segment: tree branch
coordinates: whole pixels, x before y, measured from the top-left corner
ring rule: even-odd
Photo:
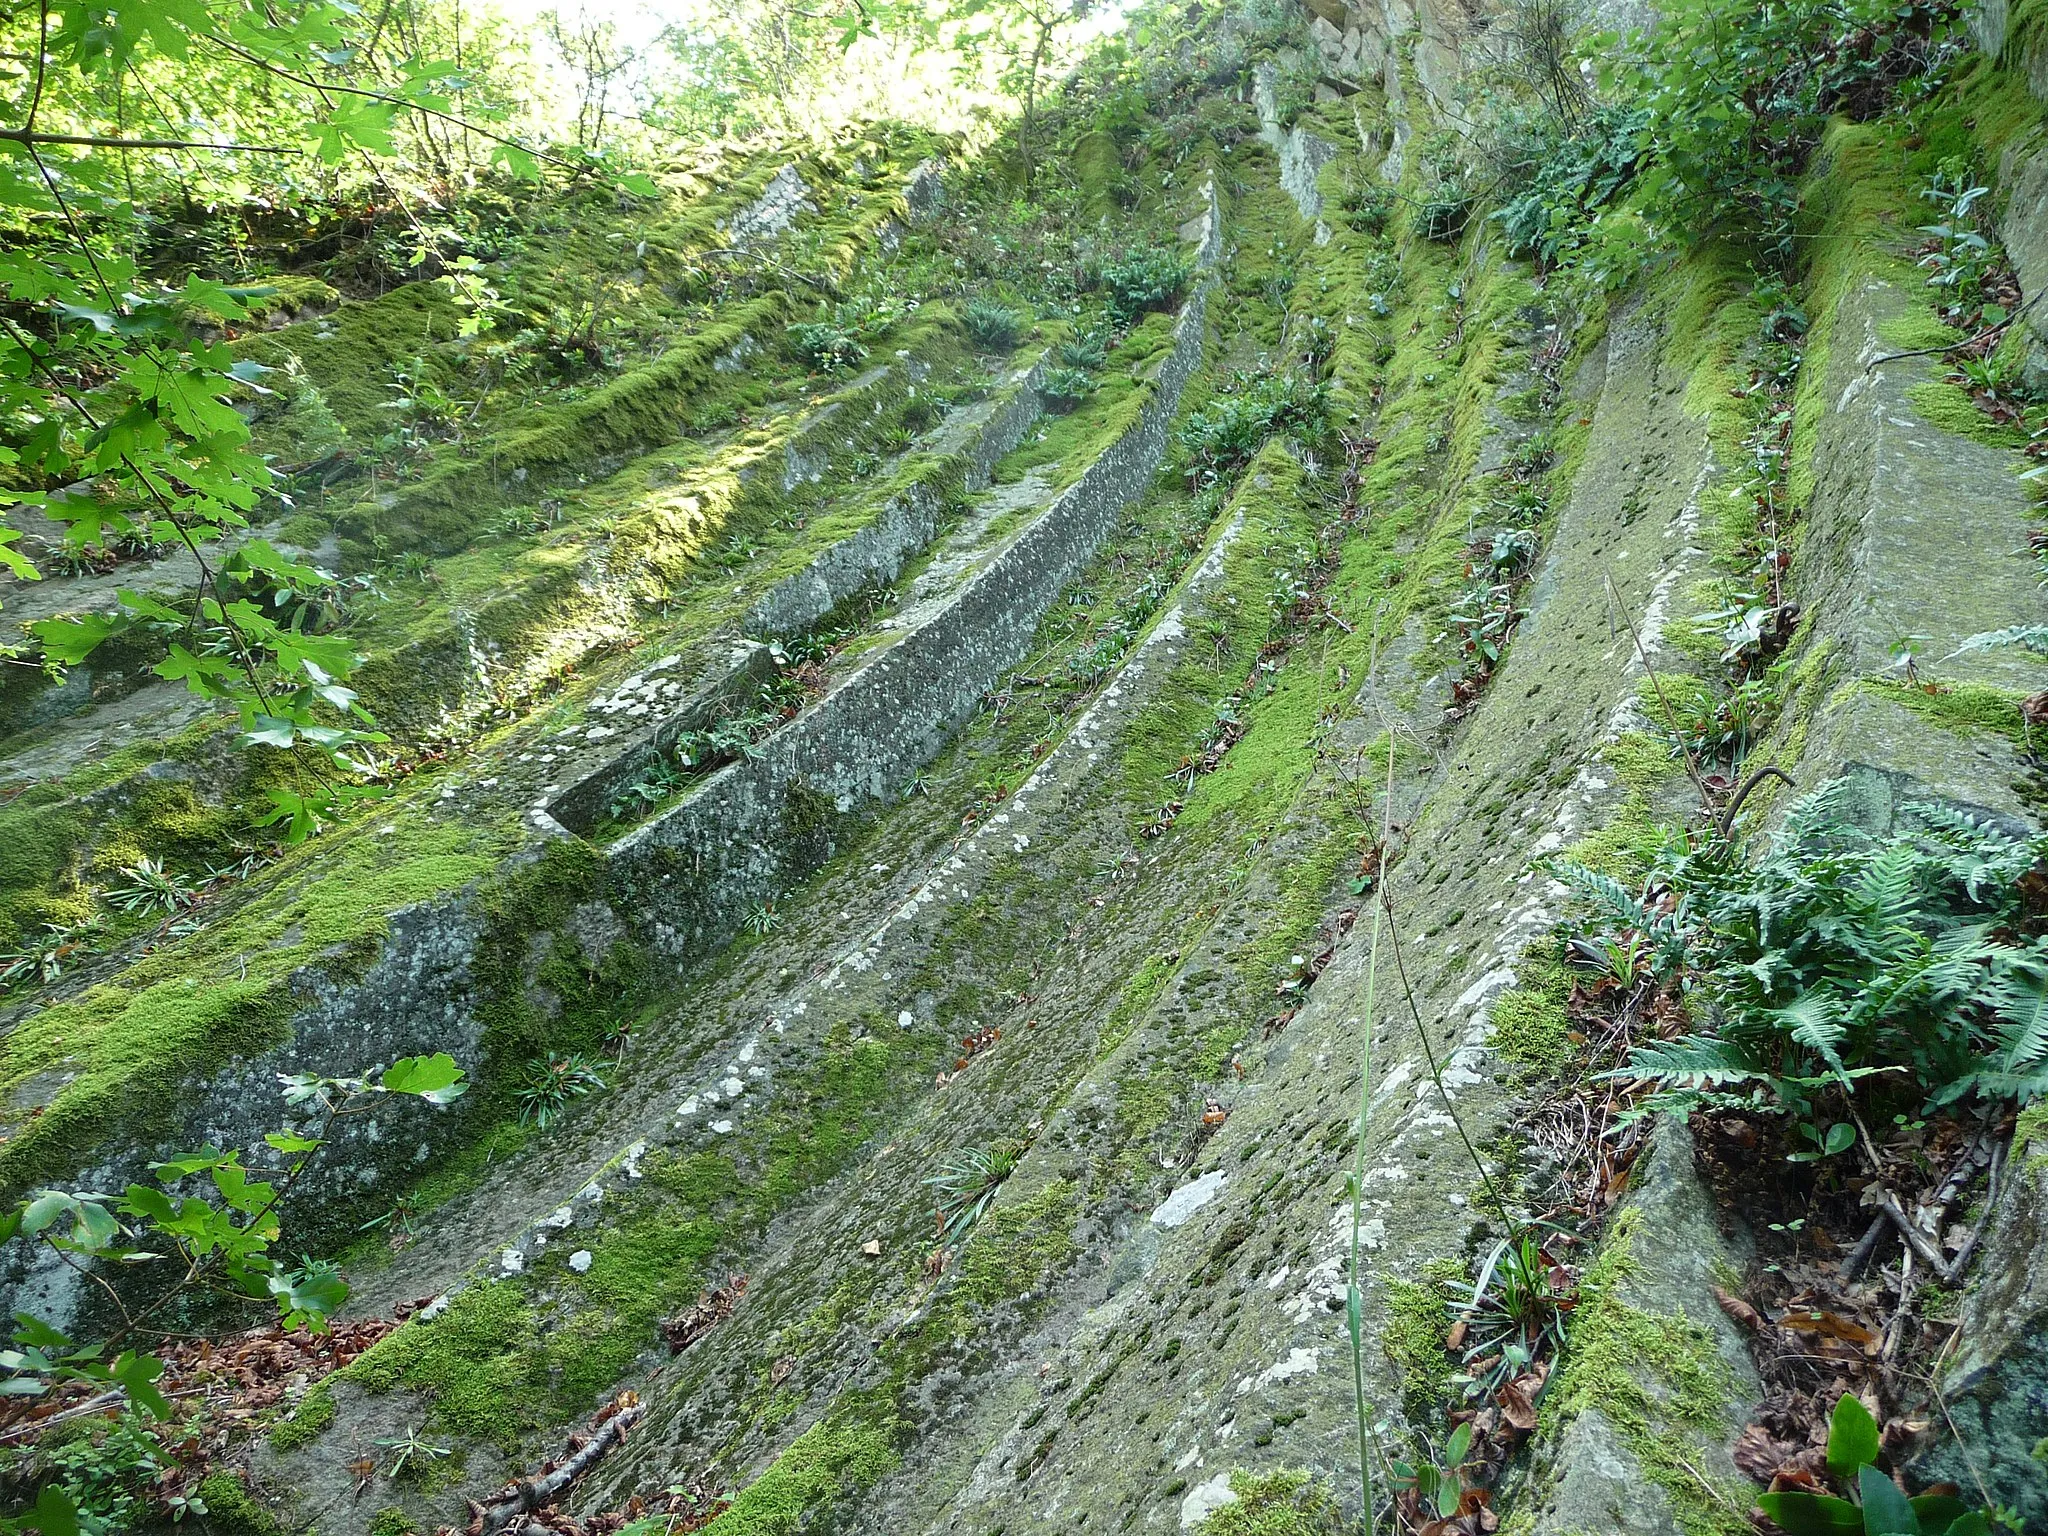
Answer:
[[[300,156],[304,151],[288,147],[166,139],[140,139],[42,133],[24,129],[0,129],[0,141],[31,145],[41,144],[66,145],[122,150],[164,150],[197,149]]]

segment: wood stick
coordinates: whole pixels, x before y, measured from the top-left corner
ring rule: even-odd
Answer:
[[[536,1478],[518,1480],[509,1493],[481,1508],[470,1529],[478,1536],[494,1536],[508,1527],[515,1518],[538,1511],[558,1498],[573,1482],[624,1439],[625,1431],[646,1413],[645,1405],[637,1402],[625,1406],[599,1427],[587,1442],[556,1469]]]

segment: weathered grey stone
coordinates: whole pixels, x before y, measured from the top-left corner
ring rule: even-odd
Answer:
[[[756,201],[734,215],[725,228],[733,248],[742,249],[769,241],[789,228],[801,212],[815,212],[815,205],[809,200],[807,187],[794,165],[786,165],[772,178]]]
[[[1910,643],[1925,678],[2030,691],[2048,676],[2038,659],[2016,646],[1953,654],[1970,635],[2048,619],[2030,547],[2030,500],[2013,454],[1931,426],[1911,396],[1939,371],[1925,358],[1868,366],[1893,349],[1884,332],[1915,300],[1874,276],[1849,290],[1829,322],[1828,361],[1814,451],[1816,483],[1801,551],[1801,602],[1815,618],[1805,660],[1826,682],[1825,702],[1815,698],[1796,776],[1808,787],[1847,773],[1858,776],[1871,807],[1931,797],[2023,818],[2022,766],[2011,743],[1984,731],[1950,732],[1901,694],[1868,687],[1869,679],[1903,680],[1896,646]]]

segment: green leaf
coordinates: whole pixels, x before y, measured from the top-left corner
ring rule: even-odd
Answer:
[[[643,172],[628,172],[619,177],[617,185],[623,190],[634,196],[653,198],[661,195],[661,189],[650,176]]]
[[[1762,1494],[1756,1501],[1766,1514],[1790,1536],[1860,1536],[1864,1529],[1862,1513],[1853,1503],[1835,1497],[1795,1491]]]
[[[1828,1156],[1838,1155],[1848,1149],[1854,1142],[1856,1133],[1853,1124],[1846,1122],[1837,1122],[1829,1127],[1825,1137],[1824,1149]]]
[[[24,1517],[27,1527],[40,1532],[44,1536],[79,1536],[78,1509],[71,1496],[54,1483],[46,1483],[39,1491],[35,1507]]]
[[[128,628],[129,621],[123,616],[102,614],[70,619],[52,619],[37,621],[28,625],[28,630],[42,645],[46,657],[63,665],[81,664],[101,643]]]
[[[451,1056],[443,1052],[430,1056],[403,1058],[393,1062],[381,1075],[379,1086],[386,1092],[417,1096],[435,1104],[451,1103],[466,1091],[468,1085],[460,1068]]]
[[[70,1195],[57,1191],[45,1191],[27,1204],[22,1214],[21,1229],[24,1234],[32,1237],[41,1234],[68,1212],[75,1210],[77,1202]]]
[[[1992,1529],[1986,1516],[1979,1512],[1969,1512],[1958,1518],[1946,1528],[1945,1536],[1992,1536]]]
[[[1921,1495],[1909,1500],[1923,1531],[1944,1532],[1957,1520],[1971,1513],[1961,1499],[1948,1495]]]
[[[321,1141],[288,1131],[275,1131],[265,1135],[265,1142],[278,1151],[290,1154],[310,1152],[322,1145]]]
[[[125,1350],[113,1363],[111,1369],[114,1378],[126,1392],[130,1400],[154,1417],[161,1419],[170,1417],[170,1404],[155,1384],[164,1371],[164,1363],[156,1357]]]
[[[248,728],[237,737],[239,745],[258,745],[289,750],[298,735],[298,728],[294,721],[264,714],[256,714]]]
[[[1905,1495],[1889,1477],[1874,1466],[1865,1464],[1858,1472],[1858,1490],[1862,1500],[1864,1536],[1920,1536],[1921,1528],[1913,1508]]]
[[[1826,1454],[1826,1466],[1836,1476],[1846,1481],[1856,1474],[1857,1469],[1875,1463],[1879,1450],[1879,1429],[1869,1411],[1855,1394],[1846,1392],[1839,1398],[1833,1413]]]
[[[316,1332],[322,1331],[328,1318],[345,1303],[350,1290],[336,1269],[325,1265],[310,1265],[304,1269],[287,1274],[272,1274],[268,1281],[269,1292],[275,1297],[287,1329],[305,1325]]]
[[[1454,1471],[1463,1464],[1469,1451],[1473,1436],[1472,1422],[1468,1421],[1458,1425],[1453,1431],[1446,1445],[1445,1464],[1447,1468]]]
[[[0,567],[5,567],[17,580],[30,581],[41,579],[41,574],[27,557],[9,547],[23,536],[20,531],[12,528],[0,527]]]

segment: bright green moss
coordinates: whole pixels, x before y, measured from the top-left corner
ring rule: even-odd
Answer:
[[[415,1536],[417,1527],[411,1517],[398,1507],[384,1507],[373,1516],[369,1528],[369,1536]]]
[[[1340,1510],[1324,1484],[1307,1469],[1283,1469],[1261,1475],[1233,1468],[1228,1481],[1234,1500],[1209,1514],[1197,1528],[1199,1536],[1333,1536],[1344,1528]]]
[[[196,1494],[205,1507],[204,1528],[224,1536],[286,1536],[288,1528],[258,1502],[238,1476],[229,1472],[215,1472],[201,1482]]]
[[[1080,1193],[1071,1182],[1058,1178],[1027,1199],[995,1206],[977,1223],[959,1258],[957,1284],[963,1297],[986,1306],[1040,1289],[1074,1255],[1073,1227],[1081,1212]]]
[[[1997,423],[1981,409],[1967,390],[1945,377],[1923,381],[1909,388],[1908,395],[1917,413],[1932,426],[1990,446],[2017,449],[2025,448],[2028,434],[2016,426]]]
[[[1517,964],[1517,984],[1498,998],[1491,1009],[1491,1048],[1519,1069],[1525,1077],[1539,1077],[1556,1071],[1568,1058],[1572,1048],[1567,1002],[1571,983],[1561,952],[1553,945],[1530,949]]]
[[[324,1380],[312,1388],[299,1403],[276,1422],[268,1437],[271,1448],[282,1455],[311,1445],[332,1423],[337,1411],[329,1381]]]
[[[430,1422],[479,1443],[495,1444],[510,1454],[519,1453],[525,1435],[546,1421],[541,1411],[546,1384],[539,1368],[544,1358],[541,1322],[515,1281],[472,1282],[457,1293],[442,1314],[430,1321],[411,1320],[338,1372],[336,1377],[380,1393],[403,1387],[423,1395],[431,1412]]]
[[[1893,678],[1860,680],[1856,686],[1876,696],[1895,702],[1941,729],[1961,734],[1979,733],[2000,736],[2022,751],[2032,751],[2031,731],[2020,709],[2024,694],[1986,684],[1964,682],[1941,685],[1940,691],[1931,693]]]
[[[1447,1349],[1454,1284],[1464,1277],[1461,1264],[1445,1257],[1428,1264],[1420,1281],[1389,1279],[1384,1285],[1385,1317],[1380,1330],[1381,1347],[1399,1374],[1404,1411],[1416,1422],[1429,1422],[1441,1409],[1451,1388],[1455,1364]]]
[[[1098,1042],[1098,1053],[1105,1056],[1116,1049],[1129,1035],[1138,1021],[1162,992],[1179,964],[1179,955],[1151,955],[1126,981],[1103,1026]]]
[[[865,1491],[900,1463],[894,1444],[896,1422],[892,1414],[879,1412],[857,1401],[834,1410],[800,1436],[705,1529],[708,1536],[795,1536],[814,1510]]]

